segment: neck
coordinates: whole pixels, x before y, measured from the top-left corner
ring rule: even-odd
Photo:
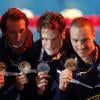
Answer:
[[[95,48],[91,54],[87,57],[83,57],[82,59],[85,63],[89,64],[93,64],[98,58],[98,50],[96,46]]]
[[[13,53],[18,54],[19,54],[25,51],[25,48],[22,46],[18,48],[16,48],[9,44],[9,46],[11,49]]]
[[[91,55],[92,56],[84,57],[82,59],[83,61],[88,64],[93,64],[93,56]]]

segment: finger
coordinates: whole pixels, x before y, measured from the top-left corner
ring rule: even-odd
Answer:
[[[41,79],[36,79],[36,82],[37,84],[46,83],[46,84],[50,81],[48,79],[43,78]]]
[[[5,84],[0,84],[0,88],[2,88],[4,85]]]
[[[44,74],[48,74],[48,72],[43,72],[45,71],[41,72],[38,72],[38,75]]]
[[[0,73],[0,80],[4,80],[4,74],[2,73]]]
[[[44,87],[48,84],[46,83],[42,83],[37,85],[38,88]]]
[[[18,82],[22,83],[27,82],[27,78],[20,78],[22,79],[17,79],[17,83]]]
[[[4,81],[0,81],[0,85],[4,84]]]
[[[60,77],[63,78],[72,78],[72,73],[68,72],[64,73],[66,72],[64,72],[60,74]]]
[[[38,87],[39,91],[39,93],[43,93],[46,89],[46,86],[44,85],[42,85]]]
[[[68,76],[72,77],[73,76],[72,73],[68,72],[65,72],[61,73],[61,76]]]
[[[72,78],[72,76],[68,75],[63,75],[65,76],[61,76],[60,79],[67,79],[71,80]]]
[[[62,73],[72,73],[70,74],[74,73],[69,69],[68,68],[64,70],[63,69]]]
[[[41,74],[37,76],[41,79],[44,78],[50,78],[50,75],[46,74]]]
[[[27,78],[25,77],[27,76],[23,74],[21,75],[16,76],[17,79]]]
[[[46,79],[42,79],[38,82],[43,83],[47,83],[49,81]]]
[[[0,70],[1,72],[4,68],[5,70],[5,64],[4,63],[0,63]]]
[[[28,81],[27,77],[23,76],[18,76],[17,75],[16,80],[19,84],[23,84],[28,82]]]
[[[6,65],[2,62],[0,62],[0,65]]]

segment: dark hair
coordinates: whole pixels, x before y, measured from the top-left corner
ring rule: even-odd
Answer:
[[[60,33],[58,32],[62,33],[66,26],[65,20],[63,16],[61,14],[53,12],[48,11],[46,12],[41,16],[40,17],[37,23],[37,30],[40,34],[41,32],[41,30],[44,26],[44,28],[48,28],[58,33]]]
[[[6,24],[7,20],[15,20],[24,19],[25,20],[26,28],[28,26],[29,22],[28,23],[28,18],[26,16],[20,9],[16,8],[11,8],[7,10],[8,11],[4,13],[1,19],[0,24],[0,26],[3,36],[6,31]]]
[[[77,17],[79,18],[75,18],[72,22],[70,26],[70,28],[73,26],[80,27],[84,27],[82,26],[88,25],[92,30],[93,33],[94,31],[94,27],[92,22],[88,19],[84,17]]]

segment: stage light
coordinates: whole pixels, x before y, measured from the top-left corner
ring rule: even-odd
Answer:
[[[21,11],[26,14],[27,17],[29,18],[33,18],[34,17],[34,13],[30,10],[25,8],[22,8]]]
[[[73,9],[65,9],[62,11],[61,12],[62,15],[66,18],[73,19],[77,17],[83,16],[82,11],[79,10],[75,8],[71,8]]]

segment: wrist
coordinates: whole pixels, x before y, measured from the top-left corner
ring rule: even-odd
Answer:
[[[68,84],[66,83],[62,84],[59,84],[59,89],[63,91],[65,91],[67,87]]]

